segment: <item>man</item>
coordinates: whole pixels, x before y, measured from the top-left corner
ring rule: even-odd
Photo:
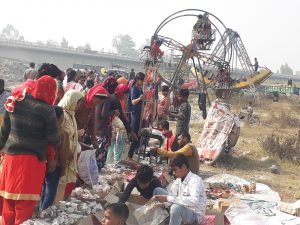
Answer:
[[[24,73],[23,77],[24,81],[28,80],[29,79],[33,80],[36,79],[37,75],[37,71],[33,68],[35,68],[35,63],[31,62],[29,65],[29,69],[27,69]]]
[[[160,100],[159,100],[157,108],[158,120],[159,121],[166,120],[168,119],[168,115],[167,115],[169,108],[171,104],[171,102],[169,94],[169,86],[164,85],[163,87],[162,85],[162,92],[163,98]]]
[[[169,112],[169,115],[174,117],[177,118],[176,131],[176,135],[178,135],[184,132],[189,133],[189,126],[191,114],[191,107],[188,101],[189,94],[189,90],[187,89],[181,89],[179,92],[178,100],[180,105],[179,108],[179,112],[177,113],[173,113]]]
[[[129,210],[125,203],[113,203],[108,205],[107,205],[104,210],[104,216],[101,222],[102,224],[103,225],[125,225],[127,220],[129,216]]]
[[[6,91],[5,90],[5,81],[2,79],[0,79],[0,124],[1,124],[5,109],[4,108],[4,104],[6,100],[10,95],[10,93]]]
[[[128,199],[133,189],[136,188],[145,199],[150,199],[153,197],[153,193],[156,188],[161,187],[161,184],[158,178],[153,175],[154,174],[153,170],[150,166],[146,165],[142,165],[138,170],[136,175],[129,183],[126,187],[124,191],[122,196],[120,197],[119,202],[121,202],[125,203]]]
[[[170,225],[191,224],[200,224],[203,222],[204,218],[207,200],[206,197],[205,186],[203,180],[199,176],[192,173],[189,168],[189,163],[187,157],[182,154],[175,157],[171,164],[172,169],[174,174],[177,178],[172,185],[169,193],[165,190],[161,188],[157,188],[154,192],[154,200],[158,201],[162,203],[166,206],[171,204],[170,213]]]
[[[255,61],[254,66],[255,72],[259,72],[258,71],[259,66],[257,58],[254,58]]]
[[[176,151],[167,151],[163,149],[157,149],[157,153],[165,157],[173,158],[180,154],[182,154],[186,156],[188,160],[190,166],[190,170],[195,174],[198,174],[199,172],[199,165],[200,167],[199,159],[199,155],[197,149],[191,142],[191,138],[189,134],[187,133],[182,133],[182,134],[178,136],[178,141],[180,149]]]
[[[135,73],[133,68],[132,68],[130,73],[129,76],[129,80],[133,80],[135,77]]]

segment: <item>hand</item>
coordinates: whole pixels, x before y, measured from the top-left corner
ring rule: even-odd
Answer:
[[[84,136],[85,132],[85,130],[83,129],[79,130],[78,131],[78,136],[80,137]]]
[[[162,203],[167,202],[167,196],[162,195],[159,195],[152,197],[155,198],[153,199]]]
[[[47,163],[47,171],[52,173],[53,172],[55,171],[56,167],[56,161],[54,160],[49,160]]]
[[[113,111],[114,115],[118,117],[120,116],[120,111],[117,109]]]
[[[135,132],[131,131],[131,136],[134,141],[138,141],[138,138]]]
[[[155,204],[154,208],[160,208],[164,209],[165,207],[166,206],[162,203],[159,203]]]
[[[145,99],[144,95],[140,95],[139,100],[142,101]]]

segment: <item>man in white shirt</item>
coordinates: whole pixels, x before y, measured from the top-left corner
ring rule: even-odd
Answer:
[[[170,225],[191,224],[200,224],[203,222],[205,213],[206,205],[207,201],[205,188],[203,180],[197,175],[192,173],[189,168],[188,158],[182,154],[178,154],[173,160],[171,164],[172,169],[174,174],[177,178],[171,187],[170,194],[165,190],[161,188],[156,188],[153,193],[155,195],[153,198],[158,201],[166,205],[171,204],[170,213]]]

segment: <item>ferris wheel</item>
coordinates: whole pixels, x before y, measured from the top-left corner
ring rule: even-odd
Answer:
[[[174,13],[163,20],[156,29],[151,39],[151,45],[144,48],[143,58],[145,62],[146,69],[153,68],[160,71],[161,76],[166,83],[170,85],[171,90],[175,90],[183,87],[193,89],[199,92],[207,92],[207,86],[215,90],[217,97],[228,97],[228,93],[234,89],[250,88],[255,93],[255,85],[267,79],[272,73],[268,68],[264,68],[259,71],[255,70],[248,55],[245,47],[238,33],[226,27],[224,23],[216,16],[206,11],[198,9],[186,9]],[[179,24],[185,22],[183,31],[182,26],[171,34],[169,27]],[[188,36],[184,41],[176,39],[177,37]],[[236,77],[237,72],[241,74],[240,77]]]

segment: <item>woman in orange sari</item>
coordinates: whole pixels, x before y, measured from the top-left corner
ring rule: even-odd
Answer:
[[[51,76],[44,76],[35,81],[30,90],[30,94],[26,93],[27,88],[21,92],[14,92],[12,96],[8,99],[5,105],[5,111],[3,123],[0,130],[0,148],[4,153],[3,167],[0,176],[0,195],[3,199],[2,220],[2,225],[21,224],[32,216],[36,204],[39,199],[46,171],[46,152],[49,144],[53,145],[56,150],[59,144],[59,138],[55,113],[52,105],[56,99],[57,83]]]

